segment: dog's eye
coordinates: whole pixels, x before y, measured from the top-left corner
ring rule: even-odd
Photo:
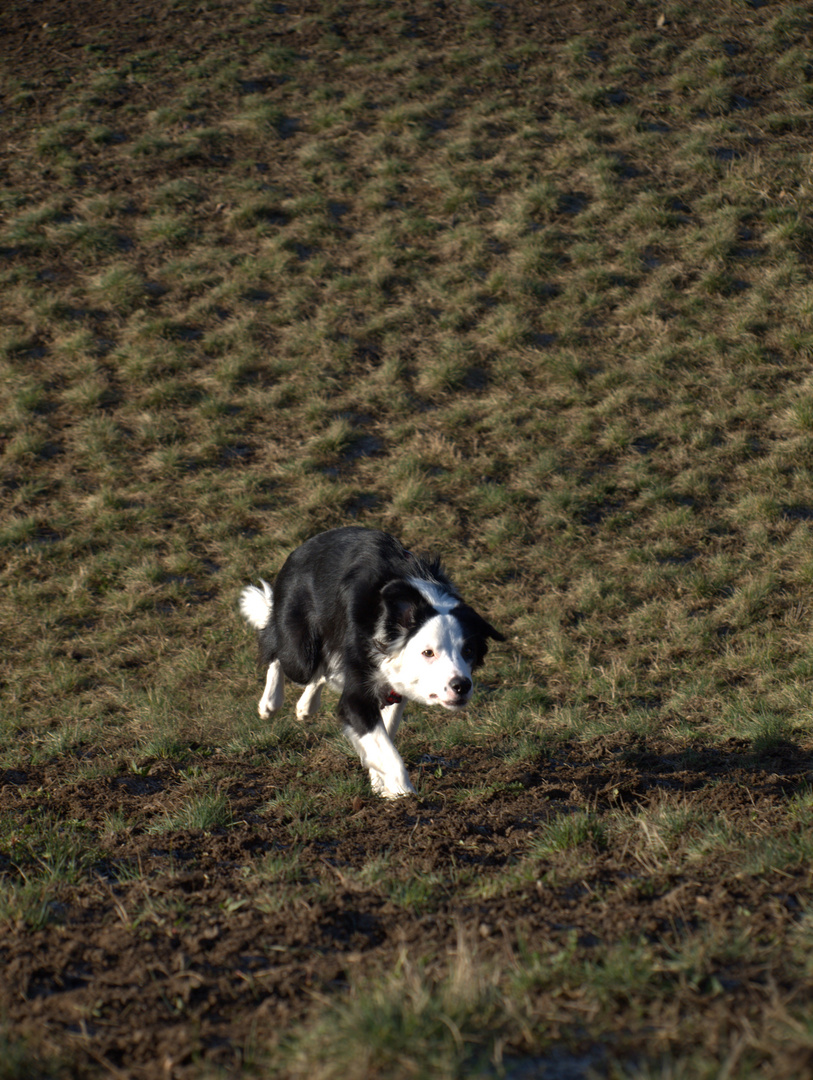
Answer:
[[[474,648],[470,645],[465,645],[462,650],[462,655],[464,659],[470,659],[474,654]]]
[[[431,649],[426,649],[422,651],[422,656],[428,659],[434,658],[434,651]]]

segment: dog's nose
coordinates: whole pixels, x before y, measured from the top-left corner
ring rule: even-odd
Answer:
[[[450,687],[457,695],[462,696],[467,695],[471,689],[472,683],[470,679],[460,676],[455,676],[449,683]]]

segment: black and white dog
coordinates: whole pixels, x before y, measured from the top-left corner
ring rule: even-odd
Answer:
[[[489,638],[502,642],[505,637],[462,600],[437,560],[428,562],[411,554],[391,535],[360,527],[345,527],[324,532],[306,541],[288,556],[273,585],[249,586],[240,595],[240,609],[247,621],[259,631],[260,663],[268,666],[265,689],[257,708],[264,719],[282,706],[285,677],[305,687],[295,709],[300,720],[317,713],[324,684],[339,693],[338,713],[363,765],[368,768],[373,791],[390,800],[414,791],[403,762],[393,743],[404,710],[404,699],[457,711],[467,704],[472,692],[472,672],[484,659]]]

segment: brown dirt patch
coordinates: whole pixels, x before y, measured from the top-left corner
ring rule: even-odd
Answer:
[[[541,822],[586,808],[605,814],[615,807],[654,806],[666,791],[683,793],[687,805],[719,813],[750,830],[755,816],[765,823],[783,816],[789,796],[808,782],[812,757],[789,748],[762,768],[737,744],[692,755],[648,751],[601,742],[588,750],[568,751],[530,767],[496,765],[488,751],[469,749],[446,767],[431,761],[432,796],[389,804],[356,796],[339,806],[318,800],[312,810],[316,837],[292,837],[293,813],[284,800],[260,817],[258,809],[297,777],[274,759],[206,759],[207,767],[234,778],[228,790],[235,824],[208,832],[176,830],[162,835],[149,829],[183,799],[183,780],[176,768],[158,762],[143,776],[123,772],[76,783],[76,762],[9,771],[1,778],[0,813],[81,822],[98,835],[99,861],[87,880],[60,888],[52,902],[52,922],[42,927],[7,926],[0,942],[0,960],[7,975],[0,988],[0,1009],[17,1030],[35,1037],[37,1045],[72,1050],[91,1070],[95,1061],[131,1077],[154,1076],[157,1061],[167,1076],[195,1075],[200,1059],[234,1068],[256,1039],[272,1038],[319,1007],[319,996],[346,985],[355,972],[390,971],[403,951],[445,964],[462,932],[484,956],[501,956],[518,939],[531,954],[575,939],[582,953],[618,939],[657,941],[661,949],[702,925],[718,930],[747,910],[752,934],[768,940],[784,937],[799,918],[812,875],[808,867],[777,875],[745,873],[722,856],[680,872],[641,865],[639,855],[618,848],[596,850],[587,876],[572,877],[556,857],[539,860],[539,877],[484,899],[435,892],[429,905],[402,903],[359,870],[386,855],[388,880],[447,879],[453,867],[496,879],[524,856]],[[713,973],[727,993],[710,1001],[697,985],[675,990],[659,1007],[660,1018],[700,1003],[720,1015],[712,1026],[718,1037],[764,1009],[770,996],[792,991],[784,974],[749,960]],[[264,858],[294,854],[295,883],[277,880],[257,869]],[[132,824],[105,840],[104,821],[115,810]],[[461,780],[487,793],[461,800]]]

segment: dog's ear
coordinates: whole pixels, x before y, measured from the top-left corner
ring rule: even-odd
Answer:
[[[477,612],[467,604],[461,604],[453,611],[466,623],[468,630],[485,639],[490,638],[501,643],[506,640],[505,636],[497,630]]]
[[[409,630],[415,625],[419,608],[426,605],[426,600],[416,588],[402,579],[394,579],[386,584],[380,592],[392,624],[398,627]]]
[[[478,616],[480,618],[483,628],[484,635],[498,642],[505,642],[507,637],[498,631],[486,620]]]

